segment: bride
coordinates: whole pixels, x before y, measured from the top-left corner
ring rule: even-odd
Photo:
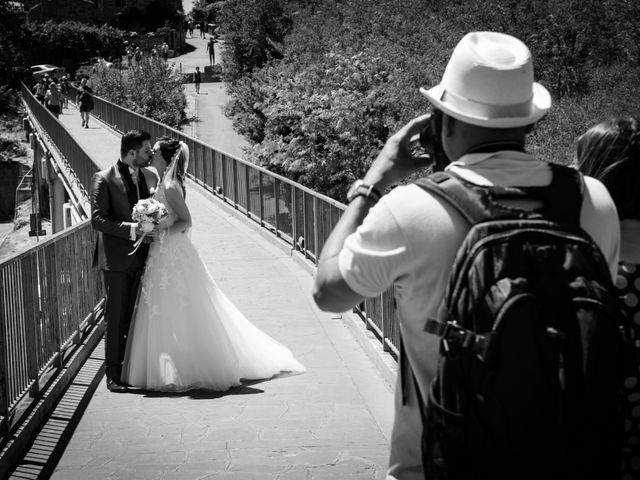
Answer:
[[[222,391],[241,384],[240,379],[265,379],[282,372],[305,372],[304,368],[293,356],[290,350],[267,335],[249,322],[216,285],[190,239],[191,216],[185,201],[184,183],[189,153],[185,143],[163,137],[154,146],[152,163],[161,178],[154,198],[166,205],[169,215],[159,226],[159,233],[151,245],[127,341],[122,376],[123,383],[143,389],[174,392],[195,389]]]

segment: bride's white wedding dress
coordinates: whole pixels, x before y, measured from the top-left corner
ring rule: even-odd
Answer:
[[[222,391],[241,384],[240,379],[267,379],[281,372],[304,372],[304,368],[293,356],[291,351],[250,323],[217,286],[200,257],[188,234],[176,233],[157,238],[151,245],[127,342],[123,368],[122,381],[134,386],[150,390],[169,391],[185,391],[193,388]],[[175,222],[177,217],[166,200],[163,183],[154,197],[166,205],[169,211],[168,224]]]

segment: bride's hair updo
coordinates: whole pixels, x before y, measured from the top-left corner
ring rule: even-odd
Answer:
[[[168,166],[170,164],[176,152],[180,147],[180,143],[179,141],[166,136],[162,136],[158,140],[160,152]]]
[[[187,160],[185,151],[181,147],[181,142],[166,136],[162,136],[157,140],[160,152],[167,165],[171,164],[177,152],[181,151],[176,162],[176,176],[184,188],[184,182],[186,174],[186,168]]]

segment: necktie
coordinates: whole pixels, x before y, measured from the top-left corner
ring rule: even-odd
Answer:
[[[131,177],[134,184],[136,188],[137,197],[138,201],[140,198],[140,194],[138,181],[139,177],[139,169],[137,168],[130,168]]]

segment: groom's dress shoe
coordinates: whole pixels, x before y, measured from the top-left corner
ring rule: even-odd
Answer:
[[[107,387],[109,391],[116,393],[122,393],[127,391],[127,386],[116,382],[112,380],[107,380]]]

